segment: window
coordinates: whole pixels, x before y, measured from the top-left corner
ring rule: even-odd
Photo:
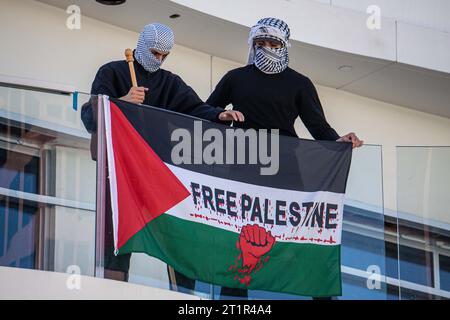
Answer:
[[[406,281],[431,287],[434,287],[433,266],[433,260],[432,253],[427,251],[402,245],[398,248],[396,243],[386,242],[386,262],[387,276],[398,279],[398,260],[397,262],[398,252],[400,253],[400,280]]]
[[[380,273],[385,274],[385,253],[384,242],[385,241],[343,230],[342,235],[342,265],[355,268],[362,270],[367,270],[368,267],[374,265],[380,268]],[[364,230],[360,231],[364,233]]]
[[[450,258],[449,256],[439,255],[440,279],[440,285],[441,289],[446,291],[450,291]]]
[[[0,265],[5,266],[28,268],[36,268],[36,250],[37,248],[36,235],[38,205],[28,203],[22,199],[17,199],[6,196],[3,194],[0,199]],[[7,189],[32,193],[38,193],[39,189],[39,157],[24,153],[14,151],[4,148],[0,148],[0,187]]]

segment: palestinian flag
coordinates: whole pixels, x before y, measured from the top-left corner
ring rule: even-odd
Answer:
[[[344,196],[351,158],[351,144],[326,141],[314,141],[269,134],[256,134],[256,131],[232,128],[154,107],[136,105],[104,97],[107,148],[116,254],[143,252],[160,259],[187,277],[222,286],[279,292],[316,297],[341,295],[340,251]]]

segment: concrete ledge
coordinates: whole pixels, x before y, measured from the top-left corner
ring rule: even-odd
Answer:
[[[86,276],[81,276],[77,279],[71,274],[16,268],[4,267],[0,267],[0,299],[5,300],[26,299],[51,300],[97,300],[101,299],[112,300],[200,300],[199,297],[157,288],[148,287],[129,283]],[[79,289],[76,288],[78,283]]]

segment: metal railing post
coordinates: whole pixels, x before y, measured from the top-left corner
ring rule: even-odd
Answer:
[[[106,179],[107,175],[106,170],[106,141],[105,134],[104,111],[103,99],[101,95],[99,95],[97,105],[97,172],[96,213],[95,256],[95,277],[104,278],[104,261],[105,239],[105,210],[106,188]]]

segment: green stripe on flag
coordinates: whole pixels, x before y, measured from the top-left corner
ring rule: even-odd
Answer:
[[[327,245],[303,244],[288,242],[276,242],[268,254],[269,258],[259,270],[251,272],[251,280],[248,287],[235,279],[237,273],[230,270],[232,265],[242,266],[242,260],[236,261],[241,251],[235,246],[240,234],[203,224],[184,220],[167,214],[163,214],[149,223],[129,240],[126,244],[119,249],[119,254],[134,252],[146,253],[162,260],[187,277],[205,282],[224,286],[263,290],[288,293],[306,296],[340,296],[342,292],[340,266],[340,245],[331,246]]]

